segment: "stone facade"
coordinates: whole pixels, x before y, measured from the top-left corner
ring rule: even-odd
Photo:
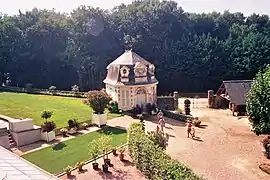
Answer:
[[[155,77],[155,66],[144,59],[135,53],[131,51],[127,51],[109,65],[108,64],[107,71],[108,69],[106,80],[105,78],[104,82],[106,86],[106,91],[111,97],[114,101],[118,102],[119,108],[123,110],[127,110],[131,109],[137,105],[144,105],[148,103],[156,104],[157,100],[157,86],[158,82]]]
[[[158,96],[157,99],[157,106],[162,109],[168,110],[172,110],[173,111],[178,109],[178,100],[179,96],[178,92],[174,92],[173,95],[174,96]]]

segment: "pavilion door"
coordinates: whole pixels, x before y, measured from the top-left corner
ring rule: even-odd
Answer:
[[[137,91],[136,96],[136,104],[141,105],[145,105],[147,102],[147,95],[145,90],[143,89],[141,89]]]

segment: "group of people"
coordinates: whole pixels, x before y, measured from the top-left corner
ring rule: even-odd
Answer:
[[[164,131],[165,123],[165,119],[164,119],[162,111],[160,110],[157,115],[157,131],[162,130],[160,131]],[[187,123],[187,133],[189,139],[190,135],[193,139],[195,136],[195,130],[192,124],[192,122],[190,119]]]

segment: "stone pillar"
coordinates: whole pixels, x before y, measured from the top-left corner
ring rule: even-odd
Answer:
[[[214,99],[214,94],[213,90],[208,90],[208,107],[210,108],[214,108],[215,104]]]
[[[173,92],[174,104],[174,109],[177,110],[178,108],[178,103],[179,95],[177,91],[175,91]]]

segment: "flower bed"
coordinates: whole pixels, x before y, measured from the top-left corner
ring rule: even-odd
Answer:
[[[150,140],[146,136],[141,123],[135,123],[130,126],[128,133],[128,149],[131,157],[137,168],[145,175],[147,179],[160,179],[173,180],[177,179],[186,180],[201,180],[202,178],[193,173],[193,171],[184,165],[174,160],[168,155],[159,147]]]

